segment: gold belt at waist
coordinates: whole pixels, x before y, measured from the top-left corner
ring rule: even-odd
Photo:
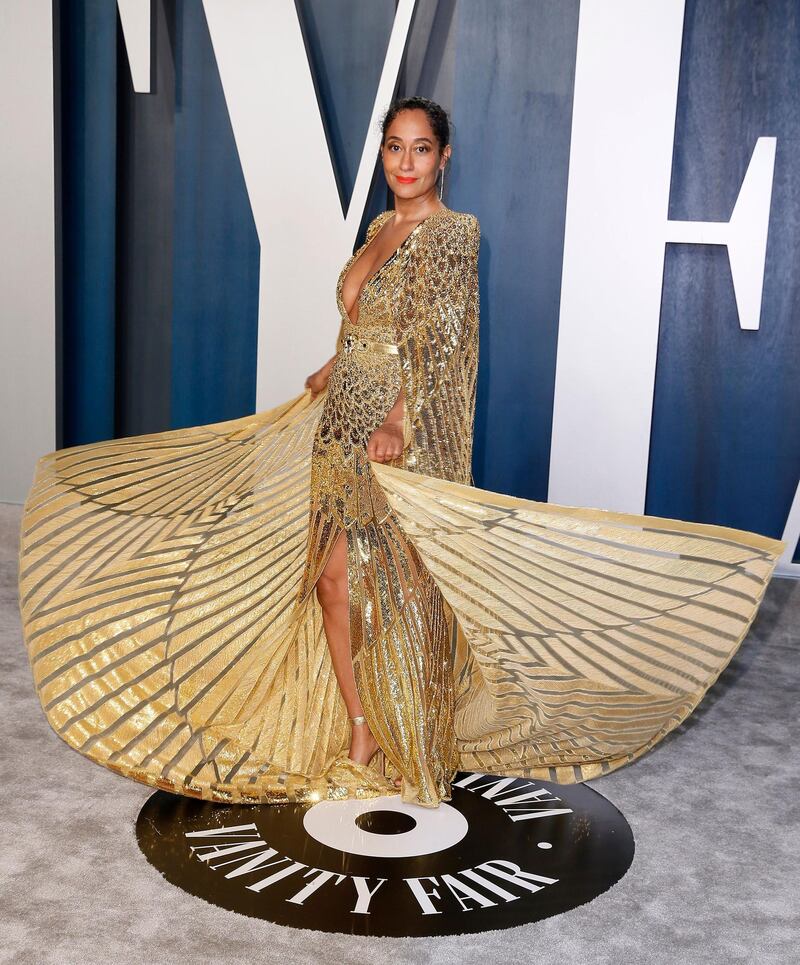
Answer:
[[[357,349],[386,354],[399,354],[399,349],[397,345],[393,343],[385,342],[363,337],[354,333],[348,333],[343,335],[342,340],[342,349],[346,351]]]

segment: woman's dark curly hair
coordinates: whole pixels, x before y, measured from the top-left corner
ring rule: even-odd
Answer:
[[[386,131],[399,112],[403,110],[420,109],[425,112],[439,146],[440,154],[444,147],[450,143],[450,122],[446,111],[439,104],[427,98],[420,96],[409,96],[397,100],[392,103],[383,118],[381,125],[381,145],[385,143]]]

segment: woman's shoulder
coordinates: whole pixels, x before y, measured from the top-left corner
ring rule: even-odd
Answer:
[[[465,212],[452,211],[456,223],[461,231],[465,232],[469,236],[475,235],[480,236],[480,224],[478,218],[473,213]]]
[[[447,247],[464,250],[474,249],[476,252],[480,242],[480,224],[478,218],[472,213],[445,209],[442,213],[442,217],[436,219],[431,235],[438,247]]]
[[[431,222],[442,224],[450,228],[455,228],[463,230],[479,230],[479,223],[477,217],[473,214],[469,212],[463,212],[444,207],[434,213],[430,218]]]
[[[454,218],[463,225],[470,228],[479,228],[479,220],[473,213],[456,211],[451,209],[447,209]]]

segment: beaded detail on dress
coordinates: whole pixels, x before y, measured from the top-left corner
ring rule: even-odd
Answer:
[[[333,518],[337,526],[349,527],[357,519],[374,513],[371,497],[380,500],[380,493],[374,490],[372,473],[366,455],[366,447],[371,433],[381,425],[398,396],[402,383],[399,355],[376,346],[394,345],[392,332],[385,328],[370,329],[371,341],[359,337],[354,330],[360,327],[343,321],[344,338],[331,370],[323,409],[315,436],[312,461],[311,511],[317,510]],[[381,501],[382,513],[389,508]]]
[[[393,212],[383,212],[369,226],[364,243],[343,266],[336,285],[336,300],[341,317],[336,359],[331,370],[323,410],[314,443],[311,506],[332,517],[337,526],[349,527],[357,519],[374,515],[381,520],[389,509],[364,453],[371,433],[381,425],[405,385],[404,453],[387,464],[417,471],[434,471],[439,477],[469,482],[477,364],[477,286],[467,283],[475,274],[479,236],[478,219],[445,208],[424,218],[377,271],[366,280],[358,299],[358,322],[351,323],[342,300],[342,285],[349,271]],[[437,292],[450,296],[446,303]],[[319,568],[309,561],[311,571]]]

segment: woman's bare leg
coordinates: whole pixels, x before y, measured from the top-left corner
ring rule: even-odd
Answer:
[[[350,718],[363,715],[363,707],[356,688],[353,669],[349,630],[349,604],[346,533],[341,529],[325,566],[316,583],[317,598],[322,608],[324,627],[334,670]],[[379,747],[366,723],[361,725],[353,725],[349,757],[360,764],[367,764]]]

